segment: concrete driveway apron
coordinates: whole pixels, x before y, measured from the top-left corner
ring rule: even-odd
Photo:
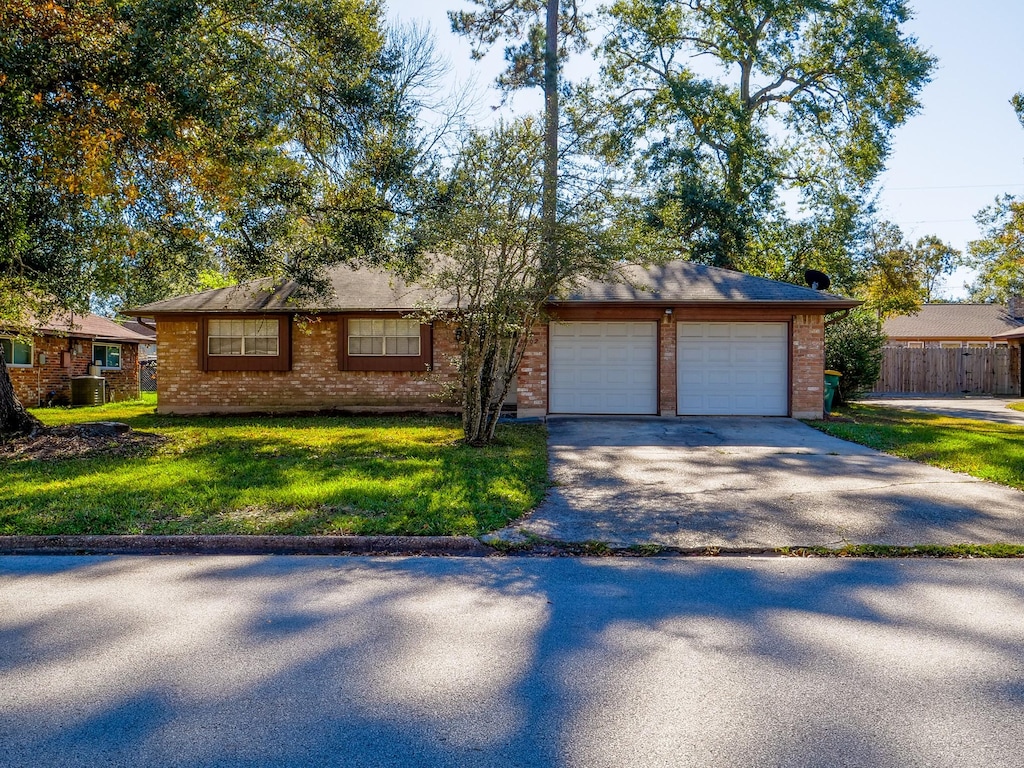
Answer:
[[[763,548],[786,546],[840,546],[846,543],[903,544],[1024,542],[1024,492],[897,458],[819,432],[791,418],[717,417],[713,418],[556,418],[549,421],[549,448],[553,486],[545,502],[533,514],[498,533],[509,541],[529,534],[564,542],[602,541],[615,546],[653,544],[683,547]]]

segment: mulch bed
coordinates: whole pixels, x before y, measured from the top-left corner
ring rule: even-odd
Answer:
[[[100,455],[126,457],[145,455],[167,441],[168,437],[150,433],[133,431],[124,424],[96,423],[44,428],[31,435],[0,442],[0,459],[54,461]]]

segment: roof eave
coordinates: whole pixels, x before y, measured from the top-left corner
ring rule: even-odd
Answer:
[[[759,308],[823,310],[825,314],[853,308],[862,305],[862,301],[847,299],[834,299],[825,301],[795,300],[729,300],[679,301],[655,299],[615,300],[560,300],[547,302],[549,306],[560,308],[578,307],[593,308],[611,307],[620,308],[630,307],[639,308],[643,307],[658,308],[725,308],[734,309],[748,307]]]

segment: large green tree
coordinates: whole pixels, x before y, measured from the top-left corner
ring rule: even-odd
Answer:
[[[976,218],[984,233],[983,237],[968,244],[968,264],[977,270],[978,274],[971,288],[971,300],[1005,302],[1009,297],[1024,295],[1024,199],[1006,195],[998,198],[994,204],[981,211]]]
[[[559,206],[556,260],[543,252],[546,234],[541,180],[544,170],[542,129],[529,117],[487,131],[470,135],[439,183],[443,207],[434,209],[434,216],[421,218],[419,236],[433,254],[417,279],[444,299],[436,309],[424,308],[429,317],[444,319],[454,327],[459,344],[458,368],[464,435],[470,445],[483,445],[491,441],[506,398],[535,327],[550,297],[562,294],[586,276],[605,276],[610,266],[626,255],[616,230],[607,226],[612,196],[610,186],[599,175],[568,173],[564,182],[569,188]],[[561,160],[570,169],[576,167],[572,157]]]
[[[935,61],[903,30],[911,9],[901,0],[617,0],[607,11],[612,30],[602,46],[603,80],[613,112],[608,147],[638,155],[638,178],[649,190],[649,220],[676,240],[682,253],[695,260],[740,270],[759,263],[758,253],[787,220],[783,194],[796,194],[807,212],[833,218],[825,211],[863,203],[863,193],[883,170],[892,131],[919,108],[918,93],[928,80]]]
[[[580,11],[577,0],[471,0],[478,10],[448,12],[453,31],[470,39],[474,59],[481,59],[499,39],[510,43],[505,49],[506,68],[496,83],[506,92],[528,87],[542,87],[544,94],[544,131],[542,191],[543,250],[545,258],[557,261],[558,238],[557,233],[559,134],[560,65],[571,49],[582,51],[586,45],[586,18]]]
[[[115,294],[128,304],[153,298],[193,281],[205,270],[298,277],[315,290],[320,267],[338,260],[378,259],[390,249],[391,223],[403,212],[408,180],[418,155],[412,138],[415,114],[409,103],[412,82],[424,72],[424,61],[410,61],[403,46],[390,43],[375,0],[0,0],[0,307],[5,325],[26,328],[34,315],[60,310],[85,310],[94,294]],[[0,382],[0,432],[24,430],[32,424],[13,412],[9,383]]]

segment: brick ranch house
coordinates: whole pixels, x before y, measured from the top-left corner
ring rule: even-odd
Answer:
[[[823,408],[824,321],[826,314],[856,306],[859,302],[796,285],[685,262],[673,262],[660,268],[624,267],[623,282],[590,282],[571,295],[549,303],[549,320],[537,327],[521,365],[513,402],[520,417],[554,414],[751,415],[821,417]],[[163,413],[266,412],[329,409],[351,411],[456,410],[450,395],[458,346],[452,328],[443,322],[420,323],[414,313],[432,298],[421,288],[374,270],[339,267],[330,272],[330,296],[316,305],[294,300],[295,285],[258,281],[155,302],[132,311],[156,320],[158,351],[158,410]]]
[[[1019,337],[1019,332],[1024,329],[1024,297],[1011,297],[1006,305],[954,303],[925,304],[914,314],[887,318],[883,324],[883,331],[887,337],[887,346],[917,348],[983,348],[1005,346]]]
[[[16,396],[23,405],[32,406],[70,401],[72,377],[88,375],[90,365],[100,365],[100,374],[106,381],[108,399],[132,399],[139,395],[138,345],[147,341],[145,337],[126,329],[109,319],[91,314],[85,316],[71,315],[38,324],[31,339],[19,338],[17,334],[0,330],[0,340]]]

